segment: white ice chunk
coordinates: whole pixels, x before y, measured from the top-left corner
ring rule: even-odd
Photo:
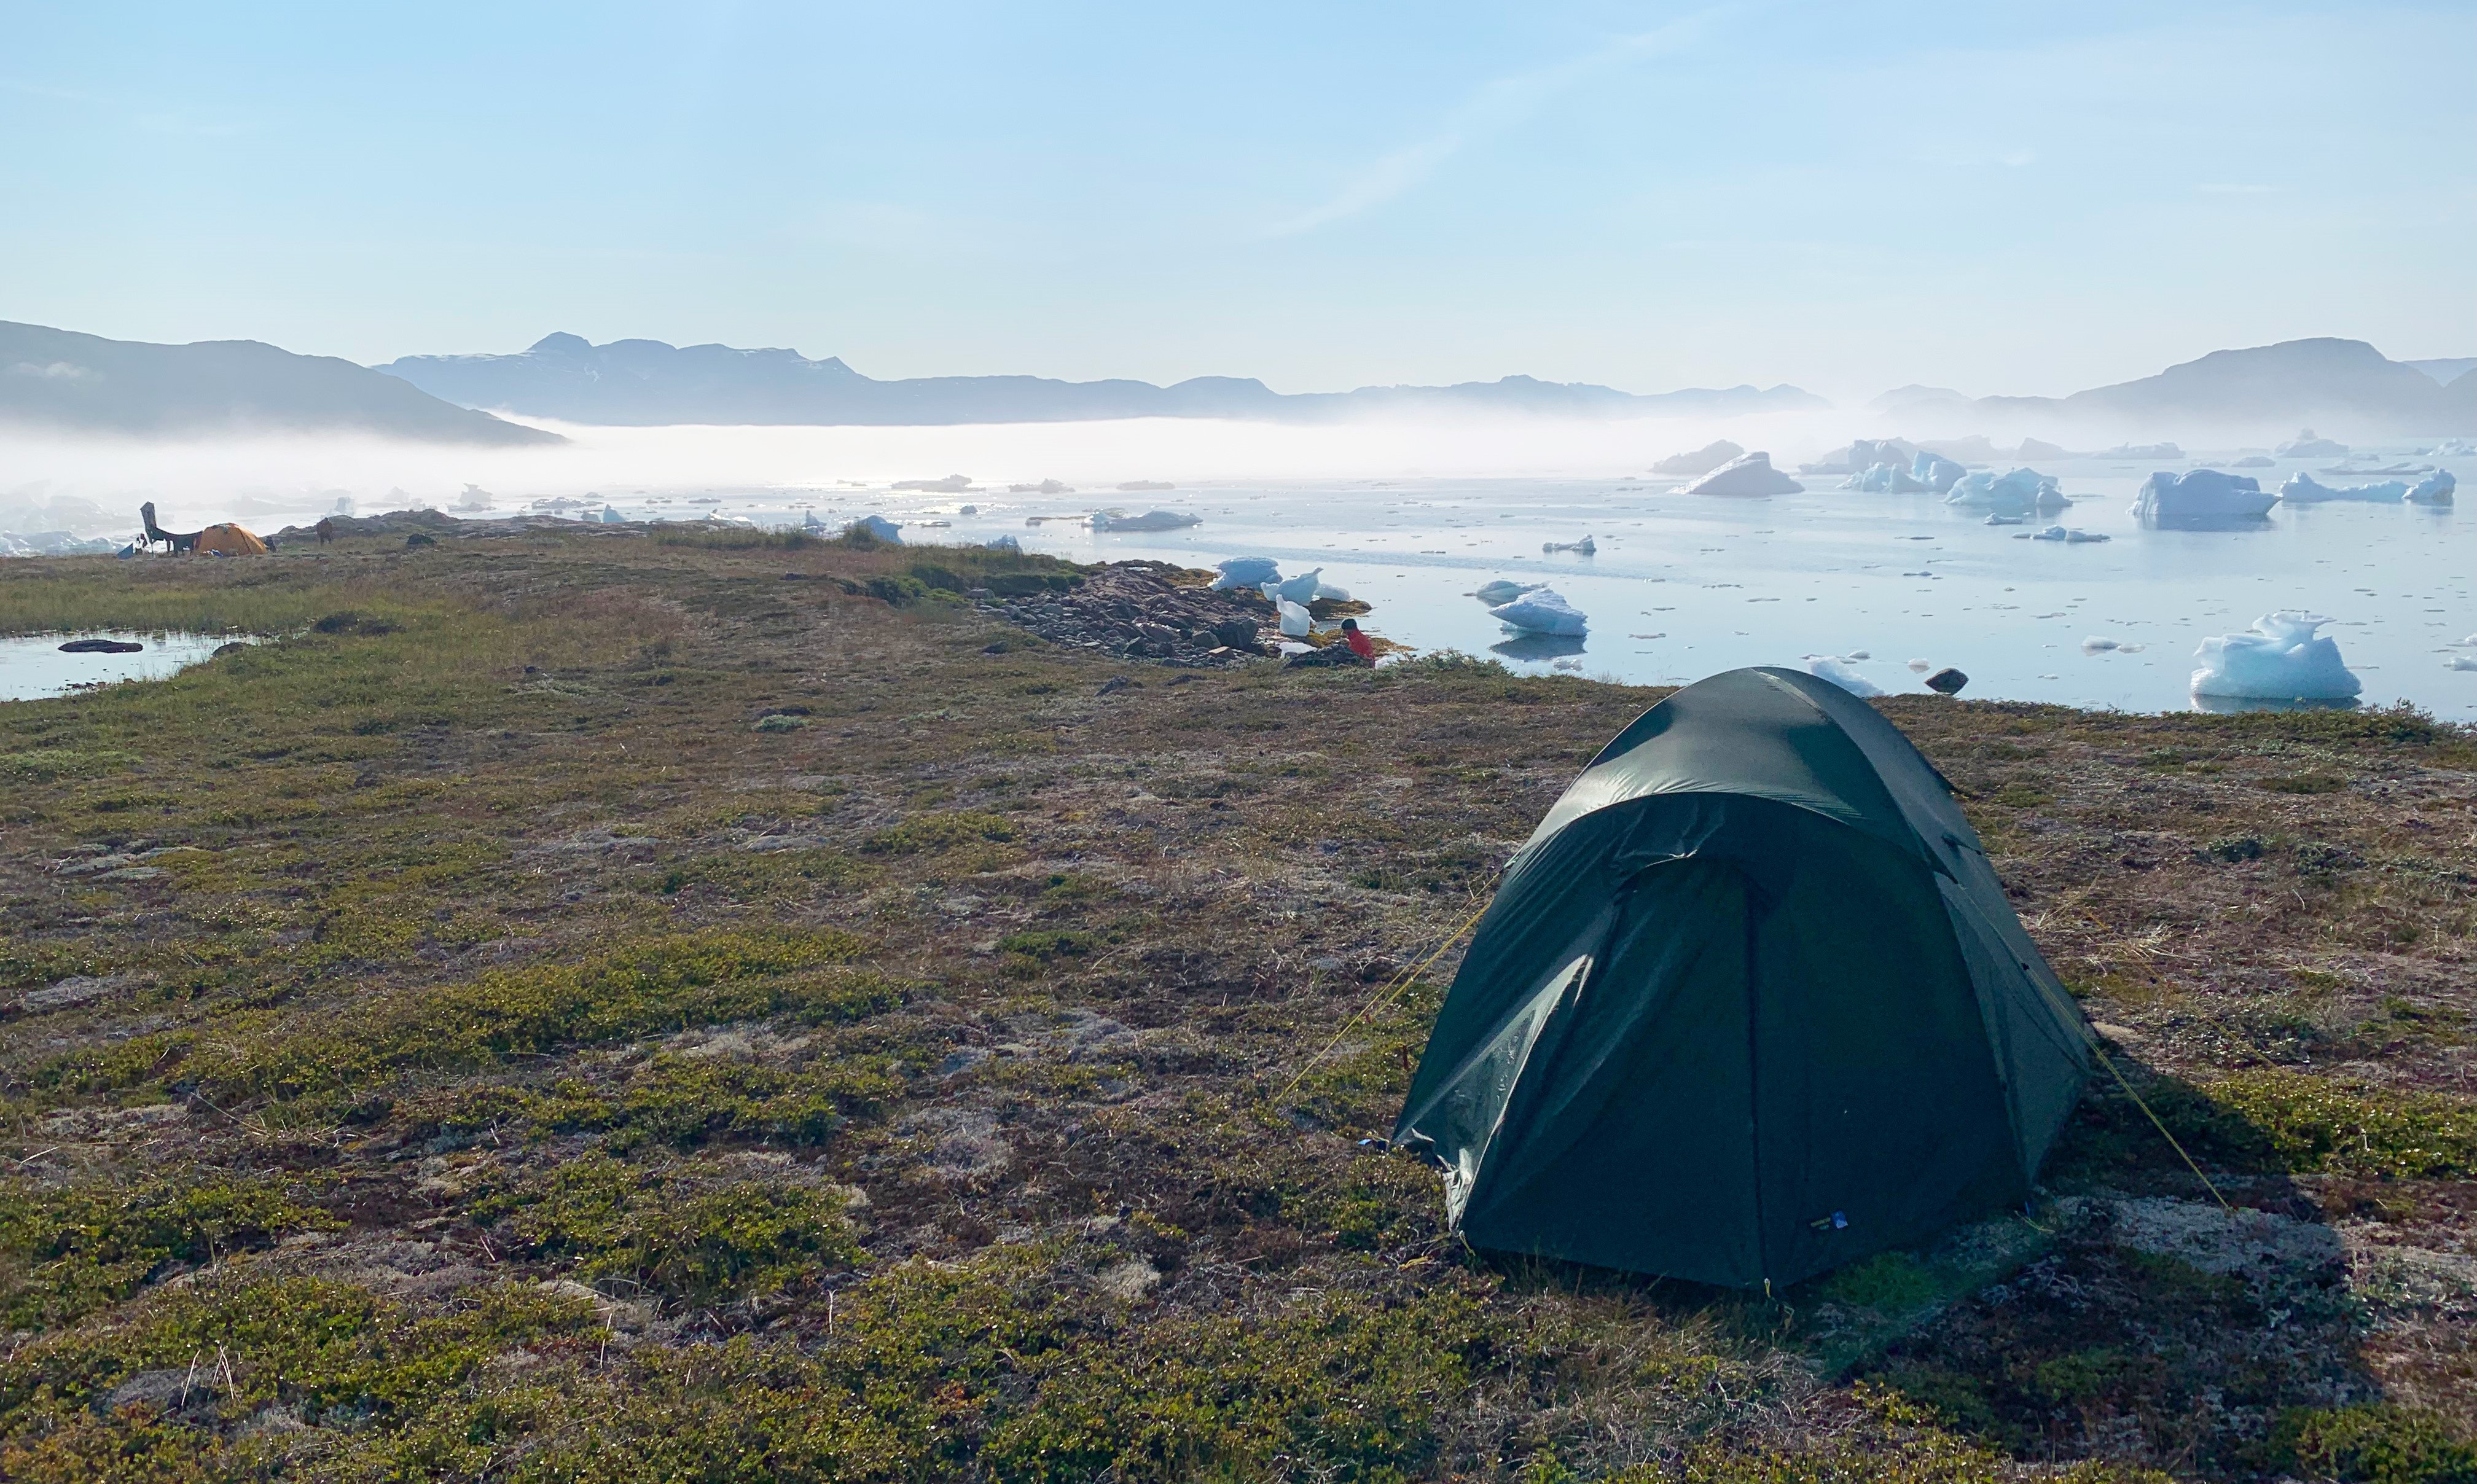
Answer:
[[[2448,505],[2453,504],[2457,479],[2448,470],[2437,470],[2410,488],[2405,497],[2409,503],[2431,505]]]
[[[1588,556],[1596,554],[1596,544],[1592,536],[1588,534],[1578,541],[1566,543],[1546,542],[1541,549],[1544,554],[1567,552]]]
[[[1922,451],[1915,458],[1911,472],[1911,479],[1922,488],[1939,494],[1949,492],[1967,472],[1963,464],[1939,455]]]
[[[1944,503],[1957,507],[2015,514],[2049,513],[2062,509],[2071,502],[2062,493],[2059,481],[2026,468],[2016,468],[1999,477],[1989,470],[1964,473],[1952,486]]]
[[[2444,661],[2444,668],[2455,671],[2477,671],[2477,659],[2466,656],[2452,656]]]
[[[1843,658],[1860,661],[1871,659],[1871,654],[1864,650],[1853,650]]]
[[[2341,700],[2359,696],[2363,682],[2345,667],[2334,639],[2314,633],[2329,618],[2305,612],[2283,610],[2257,618],[2251,632],[2205,638],[2195,653],[2202,665],[2191,677],[2191,692],[2197,696],[2278,700]]]
[[[1846,661],[1832,655],[1805,655],[1805,666],[1809,673],[1860,697],[1883,696],[1883,690],[1849,667]]]
[[[1686,494],[1746,498],[1801,492],[1805,487],[1797,481],[1771,466],[1768,452],[1746,453],[1683,487]]]
[[[2468,457],[2477,456],[2477,442],[2462,438],[2448,438],[2436,446],[2431,452],[2436,457]]]
[[[1216,566],[1219,575],[1212,584],[1212,591],[1225,591],[1252,587],[1261,587],[1279,581],[1278,563],[1274,558],[1259,556],[1243,556],[1223,561]]]
[[[2131,509],[2136,516],[2152,521],[2254,519],[2265,516],[2278,496],[2262,490],[2255,477],[2232,475],[2214,469],[2197,468],[2177,473],[2154,472],[2143,483]]]
[[[1936,668],[1932,660],[1921,658],[1913,658],[1906,662],[1908,669],[1917,673],[1924,674]]]
[[[878,514],[868,514],[852,523],[847,532],[864,532],[881,542],[897,545],[903,544],[899,529],[894,523]]]
[[[1479,586],[1473,594],[1479,601],[1491,606],[1511,602],[1524,593],[1533,591],[1544,585],[1540,583],[1519,583],[1507,580],[1495,580]]]
[[[1294,600],[1278,599],[1279,628],[1282,634],[1291,637],[1303,637],[1312,631],[1312,619],[1308,609]]]
[[[1587,616],[1552,588],[1539,586],[1514,600],[1489,608],[1490,615],[1508,627],[1535,633],[1567,636],[1581,636],[1587,632]]]
[[[1283,602],[1304,605],[1314,599],[1320,584],[1321,567],[1286,580],[1264,583],[1263,590],[1266,597],[1278,603]]]
[[[1925,490],[1929,487],[1912,477],[1908,470],[1894,462],[1876,462],[1854,474],[1842,482],[1841,488],[1868,492],[1909,493]]]
[[[1316,600],[1339,602],[1349,602],[1351,594],[1345,589],[1320,581],[1314,595]]]

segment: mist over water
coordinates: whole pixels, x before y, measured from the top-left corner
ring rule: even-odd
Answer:
[[[1013,536],[1026,547],[1087,561],[1147,556],[1203,566],[1238,555],[1275,556],[1289,573],[1314,568],[1377,606],[1368,627],[1403,642],[1634,681],[1683,681],[1736,665],[1834,656],[1889,692],[1919,688],[1912,659],[1968,672],[1968,695],[2148,710],[2185,708],[2194,646],[2278,607],[2323,612],[2369,704],[2406,698],[2452,719],[2477,716],[2477,672],[2446,668],[2454,656],[2477,661],[2476,535],[2452,509],[2347,504],[2278,508],[2260,528],[2230,532],[2147,531],[2127,510],[2151,463],[2089,458],[2039,463],[2077,502],[2052,522],[2111,537],[2084,545],[2018,539],[2045,523],[1995,528],[1931,496],[1844,492],[1839,475],[1805,476],[1806,493],[1745,501],[1684,496],[1676,480],[1645,478],[1654,460],[1726,436],[1789,469],[1854,437],[1914,433],[1859,410],[1718,420],[1369,422],[1296,425],[1175,419],[958,427],[556,428],[572,441],[542,451],[414,446],[376,440],[277,438],[179,444],[8,437],[0,510],[80,499],[134,531],[138,502],[151,498],[170,530],[233,518],[263,532],[316,519],[346,495],[363,515],[421,505],[453,509],[468,484],[489,490],[498,516],[556,499],[612,506],[630,520],[719,516],[773,525],[886,515],[915,544]],[[1515,643],[1467,593],[1493,578],[1549,582],[1591,617],[1582,645]],[[1180,509],[1203,524],[1168,533],[1097,533],[1061,518],[1111,507]],[[890,483],[964,474],[970,493],[893,492]],[[2236,448],[2252,430],[2228,430],[2226,442],[2185,442],[2189,462]],[[2266,488],[2327,458],[2254,470]],[[1599,545],[1590,557],[1539,550],[1588,534]],[[2477,460],[2426,458],[2468,479]],[[1073,493],[1008,492],[1050,479]],[[1118,491],[1132,481],[1172,482],[1173,490]]]

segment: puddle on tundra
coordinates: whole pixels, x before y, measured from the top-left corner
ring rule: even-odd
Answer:
[[[113,630],[0,637],[0,702],[54,697],[118,681],[164,679],[207,658],[226,643],[253,641],[242,635],[186,632],[146,632]],[[98,639],[141,646],[136,653],[63,653],[59,646],[75,641]]]

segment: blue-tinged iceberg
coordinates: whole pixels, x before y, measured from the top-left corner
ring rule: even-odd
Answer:
[[[1213,591],[1228,591],[1242,588],[1257,588],[1279,580],[1278,562],[1274,558],[1259,556],[1241,556],[1223,561],[1217,565],[1218,576],[1211,585]]]
[[[1914,459],[1910,477],[1924,489],[1940,494],[1949,492],[1968,472],[1961,463],[1932,452],[1921,452]]]
[[[2436,470],[2410,488],[2405,498],[2410,503],[2425,505],[2453,505],[2456,486],[2456,477],[2449,470]]]
[[[1882,493],[1905,493],[1926,491],[1928,486],[1915,479],[1900,464],[1889,462],[1876,462],[1850,476],[1840,486],[1845,489]]]
[[[2179,473],[2155,472],[2143,482],[2131,511],[2145,522],[2162,523],[2260,520],[2266,515],[2279,496],[2261,489],[2258,479],[2199,467]]]
[[[2060,481],[2026,468],[2017,468],[1999,476],[1988,470],[1966,473],[1951,486],[1944,503],[1961,507],[2013,514],[2050,513],[2061,510],[2072,502],[2061,492]]]
[[[2191,677],[2191,693],[2197,697],[2275,701],[2345,701],[2361,694],[2363,682],[2343,664],[2336,641],[2314,631],[2330,619],[2311,613],[2282,610],[2257,618],[2251,632],[2205,638],[2195,653],[2202,665]]]
[[[2389,481],[2355,485],[2324,485],[2309,473],[2301,471],[2292,475],[2279,486],[2278,496],[2281,503],[2298,505],[2339,502],[2378,503],[2398,503],[2408,496],[2410,485],[2404,481]]]

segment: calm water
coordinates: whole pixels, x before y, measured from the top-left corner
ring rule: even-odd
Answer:
[[[215,649],[236,639],[234,635],[100,631],[28,636],[0,637],[0,702],[57,696],[92,685],[125,680],[162,679],[211,656]],[[57,646],[71,639],[100,637],[142,644],[144,651],[135,654],[63,654]]]
[[[1202,485],[1157,493],[835,497],[819,492],[818,518],[831,522],[875,509],[896,519],[944,518],[948,530],[907,529],[912,541],[976,540],[1012,533],[1028,548],[1083,559],[1149,556],[1202,566],[1241,554],[1279,557],[1286,575],[1321,565],[1328,580],[1377,606],[1368,627],[1421,649],[1457,649],[1540,670],[1556,663],[1635,682],[1684,682],[1732,666],[1865,653],[1852,667],[1889,692],[1922,689],[1911,659],[1965,670],[1969,695],[2137,710],[2184,709],[2200,639],[2246,629],[2259,613],[2296,606],[2324,614],[2369,704],[2407,699],[2448,718],[2477,719],[2477,672],[2447,669],[2452,656],[2477,657],[2477,510],[2343,503],[2279,508],[2258,529],[2225,532],[2142,530],[2127,508],[2147,468],[2081,460],[2049,467],[2077,504],[2052,522],[2111,536],[2104,544],[2014,539],[2039,524],[1994,528],[1928,495],[1875,495],[1817,486],[1803,494],[1744,501],[1683,496],[1668,482],[1467,481]],[[1467,592],[1492,578],[1548,581],[1591,618],[1582,647],[1515,644]],[[1205,524],[1170,533],[1100,533],[1063,523],[1026,527],[1026,514],[1086,511],[1097,505],[1185,509]],[[1541,543],[1595,536],[1596,556],[1542,555]],[[2312,461],[2254,472],[2267,487]],[[2477,482],[2477,460],[2445,459],[2460,478]],[[2085,652],[2090,638],[2139,648]]]

